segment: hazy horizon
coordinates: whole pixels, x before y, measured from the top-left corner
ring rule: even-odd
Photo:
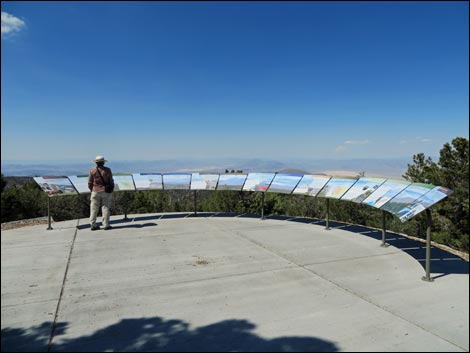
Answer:
[[[222,159],[209,158],[205,159],[177,159],[155,160],[135,160],[131,161],[119,160],[109,161],[106,165],[112,169],[114,173],[132,173],[155,172],[159,173],[178,172],[201,172],[205,173],[212,172],[222,173],[226,170],[242,170],[246,172],[277,172],[283,170],[297,170],[307,173],[316,173],[346,175],[354,175],[364,172],[366,176],[374,177],[399,178],[405,172],[408,163],[412,163],[412,159],[399,158],[377,159],[368,159],[364,158],[352,159],[305,159],[277,160],[257,158],[226,158]],[[56,163],[52,162],[32,163],[14,163],[2,161],[2,172],[5,176],[68,175],[75,175],[86,174],[95,164],[91,161],[81,161]]]

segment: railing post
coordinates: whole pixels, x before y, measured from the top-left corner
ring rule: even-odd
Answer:
[[[432,215],[430,210],[426,208],[426,222],[427,226],[426,235],[426,275],[422,277],[422,281],[432,282],[433,280],[430,275],[430,271],[431,249],[431,233]]]
[[[124,209],[124,216],[123,220],[129,220],[129,218],[127,217],[129,201],[127,192],[125,191],[123,191]]]
[[[260,193],[262,194],[261,207],[261,220],[264,220],[264,200],[265,196],[264,192]]]
[[[326,224],[325,228],[326,230],[330,230],[329,223],[329,216],[330,206],[330,202],[329,198],[326,198],[326,204],[327,208],[326,213]]]
[[[386,240],[386,216],[385,211],[382,210],[382,242],[381,246],[383,247],[387,247],[390,245],[385,242]]]
[[[51,230],[53,229],[51,225],[51,221],[50,206],[50,201],[51,197],[50,196],[46,196],[48,197],[48,226],[47,230]]]

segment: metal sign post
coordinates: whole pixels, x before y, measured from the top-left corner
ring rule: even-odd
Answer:
[[[330,201],[328,197],[326,200],[327,211],[326,209],[326,224],[325,228],[326,230],[330,230],[329,223],[329,217],[330,205]]]
[[[47,230],[52,230],[53,228],[51,226],[51,222],[50,205],[50,201],[51,197],[48,196],[48,226]]]
[[[431,248],[431,233],[432,215],[430,209],[426,209],[426,221],[427,225],[426,236],[426,275],[422,277],[422,280],[425,281],[430,282],[434,281],[432,277],[431,279],[430,272]]]
[[[262,192],[261,207],[261,219],[264,220],[264,200],[265,196],[264,192]]]
[[[387,247],[390,245],[385,242],[386,238],[386,216],[385,211],[382,210],[382,242],[381,246],[383,247]]]
[[[127,214],[128,210],[128,198],[126,197],[124,197],[125,204],[124,209],[125,214],[124,216],[124,220],[128,220]],[[125,190],[123,196],[127,196],[128,195]]]
[[[194,215],[197,215],[197,190],[194,190]]]

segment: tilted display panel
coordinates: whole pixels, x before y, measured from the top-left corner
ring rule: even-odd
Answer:
[[[221,174],[219,178],[217,189],[218,190],[226,190],[241,191],[247,177],[247,175],[245,174],[232,174],[226,173],[228,174]]]
[[[135,188],[132,176],[131,174],[114,174],[113,177],[114,182],[115,186],[114,191],[135,191]]]
[[[406,207],[409,203],[410,204],[415,201],[435,187],[434,185],[418,183],[414,183],[410,185],[381,207],[382,210],[386,211],[398,216],[399,211]]]
[[[42,190],[48,194],[48,196],[60,196],[78,194],[71,182],[67,176],[44,176],[42,177],[34,177],[35,182],[40,186]]]
[[[75,188],[78,192],[78,193],[83,194],[89,193],[91,192],[88,187],[88,175],[79,175],[77,176],[68,176],[69,179]]]
[[[222,174],[174,173],[135,173],[131,174],[114,174],[115,191],[127,191],[159,189],[202,190],[266,191],[280,193],[315,196],[338,199],[360,203],[379,208],[396,216],[403,222],[407,221],[453,193],[453,191],[444,187],[420,183],[412,183],[401,180],[389,180],[377,178],[332,178],[322,175],[313,175],[265,173],[235,174],[230,173]],[[35,182],[50,196],[72,195],[89,193],[88,184],[88,175],[76,176],[52,176],[34,177]]]
[[[294,190],[292,194],[296,194],[312,196],[316,196],[320,191],[327,183],[332,177],[327,176],[315,175],[305,174],[302,178]]]
[[[319,197],[338,199],[342,197],[357,181],[357,179],[341,178],[331,178],[328,182],[324,187],[318,194],[318,198]]]
[[[372,207],[379,208],[382,206],[412,183],[406,181],[392,180],[389,179],[385,182],[375,191],[362,202],[367,205]]]
[[[163,189],[163,181],[161,173],[133,173],[132,175],[136,189],[139,190],[159,190]]]
[[[249,173],[243,187],[243,191],[253,191],[264,192],[267,190],[273,179],[275,174],[273,173]]]
[[[400,210],[397,214],[401,222],[405,222],[414,217],[418,214],[432,206],[446,197],[452,195],[453,191],[449,189],[440,186],[436,186],[436,187],[413,202],[409,204]]]
[[[267,191],[269,192],[282,193],[290,194],[295,188],[299,183],[303,176],[303,174],[276,174]]]
[[[163,174],[163,188],[166,190],[189,190],[190,186],[191,178],[191,174],[189,173],[169,173],[167,174]]]
[[[206,174],[192,173],[191,184],[191,190],[215,190],[219,179],[219,174]]]
[[[371,178],[360,178],[341,198],[341,200],[350,201],[357,202],[355,203],[360,203],[366,199],[370,195],[380,187],[387,179]]]

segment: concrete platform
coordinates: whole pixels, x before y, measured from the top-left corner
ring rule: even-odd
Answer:
[[[121,216],[112,216],[114,229],[91,232],[86,219],[55,223],[50,231],[43,225],[4,231],[1,236],[1,351],[469,351],[469,263],[433,247],[432,255],[432,283],[423,282],[424,245],[393,234],[387,234],[388,248],[380,247],[380,233],[364,227],[334,224],[334,229],[326,232],[320,221],[271,219],[261,220],[247,216],[220,217],[212,214],[191,217],[186,214],[131,215],[129,221],[123,221]]]

